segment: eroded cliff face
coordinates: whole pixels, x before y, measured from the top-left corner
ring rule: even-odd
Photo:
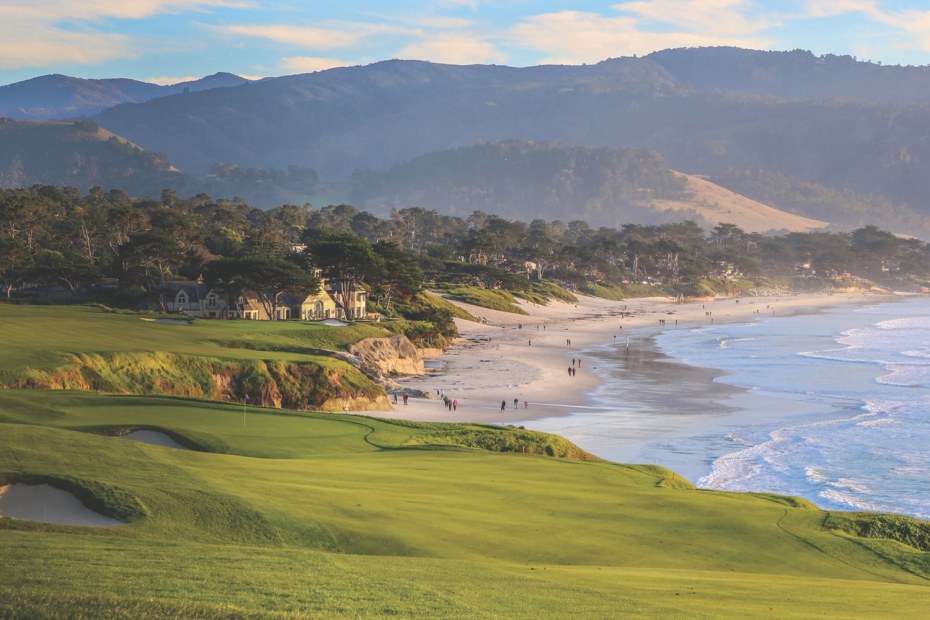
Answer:
[[[90,390],[128,394],[171,395],[225,401],[241,402],[247,398],[250,403],[266,407],[330,411],[365,411],[391,409],[388,399],[383,387],[349,364],[335,359],[325,365],[308,362],[293,362],[250,360],[233,360],[162,353],[107,354],[76,354],[68,366],[48,371],[28,370],[23,377],[3,387],[74,390]]]
[[[368,338],[348,347],[348,352],[358,358],[365,366],[375,369],[382,375],[399,374],[425,374],[424,360],[421,353],[406,336],[398,335],[386,338]]]

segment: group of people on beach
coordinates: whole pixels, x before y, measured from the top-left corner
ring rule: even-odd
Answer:
[[[507,407],[507,401],[502,399],[501,406],[501,412],[505,411]],[[514,409],[518,409],[520,400],[518,398],[514,398],[513,403]],[[528,408],[528,401],[524,400],[524,408]]]
[[[445,407],[450,411],[456,411],[458,403],[457,404],[457,399],[451,398],[449,396],[445,395],[442,389],[437,389],[436,392],[437,396],[442,400]]]

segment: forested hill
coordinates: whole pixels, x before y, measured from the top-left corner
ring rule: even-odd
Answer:
[[[443,151],[422,156],[384,173],[358,172],[353,176],[351,200],[354,205],[376,213],[412,206],[424,206],[446,214],[464,217],[476,211],[490,212],[509,219],[526,219],[527,213],[541,219],[582,220],[594,225],[617,225],[630,219],[634,200],[648,196],[673,199],[682,196],[685,184],[672,173],[664,159],[655,152],[639,149],[621,150],[518,141],[505,141]],[[635,221],[656,220],[643,213]]]
[[[443,151],[425,155],[385,172],[356,172],[352,177],[351,203],[381,216],[411,206],[420,206],[463,218],[478,210],[517,220],[545,219],[566,221],[581,220],[595,226],[619,227],[628,222],[658,224],[687,218],[702,223],[708,228],[724,221],[758,232],[776,229],[801,231],[821,227],[826,224],[783,213],[732,194],[722,200],[720,192],[712,197],[704,190],[712,185],[706,182],[699,184],[671,170],[662,156],[651,150],[595,148],[555,143],[511,140]],[[764,210],[763,222],[749,220],[749,209]]]
[[[128,79],[85,79],[57,74],[42,76],[0,87],[0,116],[24,120],[76,119],[88,116],[122,103],[142,102],[158,97],[210,89],[236,86],[249,82],[244,78],[228,73],[217,73],[197,80],[182,82],[170,85],[162,85]]]
[[[751,50],[731,47],[709,47],[663,50],[644,57],[660,65],[678,82],[699,89],[713,89],[751,94],[790,98],[852,99],[877,102],[930,102],[930,67],[883,66],[879,63],[864,62],[850,56],[828,54],[817,56],[805,49],[780,52]]]
[[[148,152],[134,144],[101,128],[91,121],[37,121],[29,122],[0,119],[0,188],[28,187],[37,184],[55,184],[79,187],[83,192],[94,186],[124,189],[138,195],[158,195],[161,189],[177,185],[182,175],[173,170],[165,156]]]
[[[83,192],[97,186],[105,190],[116,189],[141,198],[158,198],[165,189],[173,190],[180,196],[189,197],[202,193],[229,198],[238,197],[265,208],[272,208],[286,204],[304,204],[313,193],[318,180],[316,171],[298,166],[291,166],[286,170],[242,168],[231,164],[214,166],[209,175],[197,177],[178,171],[164,154],[150,152],[127,140],[100,127],[92,121],[20,121],[0,118],[0,188],[10,189],[51,184],[74,187]]]

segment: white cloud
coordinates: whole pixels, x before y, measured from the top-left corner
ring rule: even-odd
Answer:
[[[288,73],[296,74],[299,73],[307,73],[325,70],[338,67],[357,65],[359,63],[330,58],[301,56],[284,57],[281,62],[282,70]]]
[[[618,11],[638,16],[642,21],[638,25],[664,24],[683,33],[700,34],[711,37],[720,37],[733,36],[742,38],[759,32],[771,26],[771,22],[761,19],[752,20],[747,15],[751,8],[747,0],[642,0],[617,4],[613,8]]]
[[[100,30],[99,23],[109,19],[140,19],[162,13],[208,10],[212,7],[246,7],[246,3],[234,0],[43,0],[8,0],[0,4],[0,68],[6,69],[73,64],[90,65],[118,58],[131,58],[142,54],[143,46],[134,44],[132,37]]]
[[[716,29],[705,29],[706,19],[705,14],[680,18],[673,28],[658,30],[648,28],[646,17],[660,6],[683,5],[671,0],[659,0],[655,2],[637,2],[620,5],[632,15],[605,16],[597,13],[568,11],[538,15],[525,20],[510,31],[508,38],[515,46],[542,52],[546,55],[544,62],[573,64],[599,61],[609,57],[648,53],[660,49],[678,47],[731,45],[746,47],[767,47],[770,42],[759,34],[762,25],[747,21],[744,33],[733,27],[740,19],[718,16],[728,23]],[[687,3],[705,7],[712,2]]]
[[[248,8],[252,3],[234,0],[43,0],[39,2],[35,0],[7,0],[0,7],[0,16],[13,16],[43,23],[61,23],[77,21],[91,22],[106,19],[139,19],[159,14],[198,11],[205,11],[211,8]]]
[[[811,18],[833,17],[851,13],[858,13],[870,20],[890,28],[893,32],[888,35],[894,39],[889,45],[898,49],[917,49],[921,51],[930,51],[930,11],[926,10],[909,9],[887,10],[876,0],[808,0],[806,4],[806,14],[802,17]]]
[[[276,25],[233,25],[220,28],[222,32],[235,35],[260,38],[296,47],[311,49],[331,49],[348,48],[373,35],[391,30],[389,26],[365,23],[341,23],[327,27]]]
[[[158,76],[154,77],[149,77],[144,79],[143,81],[154,84],[165,85],[171,85],[186,82],[195,81],[201,78],[192,76],[191,76]]]
[[[499,51],[494,44],[480,38],[458,33],[440,33],[422,39],[406,46],[397,53],[398,58],[429,60],[435,62],[456,64],[501,63],[506,61],[506,55]]]
[[[877,11],[877,3],[873,0],[808,0],[805,9],[806,12],[804,16],[817,18],[838,16],[852,12],[872,13]]]
[[[0,68],[5,69],[71,64],[91,65],[116,58],[129,58],[137,56],[137,51],[125,36],[86,32],[73,32],[51,29],[40,38],[35,38],[35,31],[10,30],[4,24],[0,29]]]

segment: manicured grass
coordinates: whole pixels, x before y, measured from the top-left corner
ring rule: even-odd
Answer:
[[[390,614],[435,617],[555,616],[722,617],[771,615],[777,617],[918,616],[930,602],[928,555],[894,541],[853,538],[823,526],[827,513],[772,496],[699,491],[667,485],[672,473],[656,468],[429,446],[444,427],[329,414],[299,414],[253,408],[243,411],[239,406],[172,398],[106,396],[84,393],[22,391],[2,393],[0,412],[9,422],[0,424],[0,473],[9,478],[26,473],[89,480],[137,499],[147,516],[119,529],[95,529],[0,520],[0,544],[6,560],[0,567],[0,616],[200,617],[380,616]],[[165,429],[225,448],[226,454],[166,449],[87,432],[114,425],[142,425]],[[445,436],[480,432],[480,425],[458,425],[445,429]]]
[[[0,383],[19,376],[27,369],[51,370],[70,363],[73,355],[168,351],[180,354],[236,359],[298,361],[321,358],[320,349],[340,349],[365,337],[384,336],[386,331],[374,325],[356,324],[345,327],[331,327],[318,323],[305,323],[297,321],[231,321],[195,320],[189,326],[145,321],[137,314],[110,313],[90,306],[20,306],[0,304],[0,324],[3,330],[4,346],[0,347]]]

